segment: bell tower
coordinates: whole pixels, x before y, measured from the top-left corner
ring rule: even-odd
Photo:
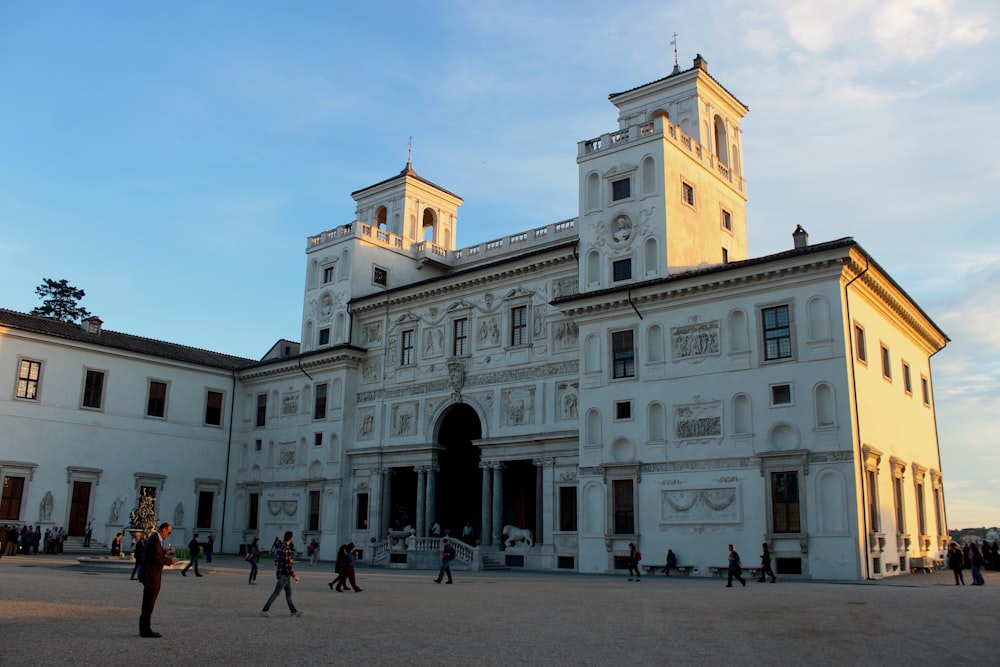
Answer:
[[[579,185],[580,291],[589,291],[656,278],[701,267],[747,258],[746,188],[742,165],[742,133],[740,122],[749,109],[709,74],[707,61],[698,54],[691,69],[678,69],[661,79],[608,97],[619,110],[618,130],[578,143]]]

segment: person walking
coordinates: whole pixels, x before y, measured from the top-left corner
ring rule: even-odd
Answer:
[[[213,534],[210,534],[205,545],[205,550],[206,562],[211,563],[213,559],[214,547],[215,538]]]
[[[347,547],[347,544],[342,544],[338,549],[335,561],[334,571],[337,576],[333,580],[328,583],[328,586],[332,591],[337,584],[339,590],[341,579],[341,573],[343,572],[344,558],[344,553]]]
[[[285,531],[284,536],[284,541],[280,543],[275,553],[274,559],[276,571],[276,582],[275,587],[260,613],[264,617],[271,617],[270,608],[280,592],[284,591],[286,602],[292,617],[300,617],[304,614],[295,607],[292,597],[291,581],[300,582],[299,578],[294,571],[294,563],[291,544],[293,537],[293,531]]]
[[[629,576],[628,581],[641,581],[640,575],[639,564],[643,556],[634,543],[629,543],[629,555],[628,560]],[[633,576],[633,570],[634,572],[634,579]]]
[[[728,546],[729,551],[728,560],[728,576],[727,587],[732,587],[732,581],[735,577],[745,588],[746,582],[742,575],[742,567],[740,557],[731,543]]]
[[[354,552],[355,546],[353,542],[346,544],[344,549],[339,577],[336,582],[335,590],[342,592],[347,589],[348,582],[355,592],[362,592],[362,589],[357,584],[354,563],[356,559]]]
[[[963,553],[958,547],[957,543],[953,542],[949,545],[947,557],[948,566],[953,572],[955,580],[955,585],[965,585],[962,571],[963,561]]]
[[[160,638],[161,634],[151,629],[151,618],[160,589],[163,566],[177,564],[177,559],[173,557],[171,549],[163,545],[164,540],[168,539],[172,532],[172,525],[168,522],[164,522],[146,541],[142,566],[140,573],[143,586],[143,595],[139,627],[140,637],[147,638]]]
[[[441,563],[439,574],[435,580],[439,585],[446,574],[447,576],[447,584],[452,584],[453,582],[450,566],[451,561],[454,560],[456,553],[454,548],[452,547],[448,538],[442,539],[442,550],[440,555]]]
[[[984,560],[980,549],[974,542],[970,546],[970,565],[973,581],[972,585],[981,586],[985,584],[985,582],[981,572]]]
[[[88,522],[84,530],[84,547],[90,547],[91,543],[92,535],[93,531],[92,522]]]
[[[761,563],[761,567],[758,579],[759,584],[765,582],[765,575],[771,577],[771,583],[776,583],[776,578],[770,565],[771,557],[768,544],[763,542],[762,546]]]
[[[135,581],[137,578],[142,581],[142,562],[144,557],[146,536],[143,534],[139,534],[133,546],[133,556],[134,564],[130,579]]]
[[[200,554],[201,544],[198,539],[198,534],[196,531],[188,544],[189,554],[189,562],[182,570],[182,576],[186,576],[189,569],[194,568],[195,576],[198,577],[204,576],[199,572],[198,563]]]
[[[664,569],[664,574],[668,576],[671,569],[677,569],[677,560],[676,556],[672,550],[668,548],[666,556],[666,563]]]
[[[249,563],[251,568],[250,570],[248,582],[249,585],[255,585],[259,567],[260,541],[259,537],[255,537],[251,544],[249,546],[247,552],[246,559]]]

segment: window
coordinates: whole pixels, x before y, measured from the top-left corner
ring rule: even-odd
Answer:
[[[528,340],[527,315],[527,305],[511,307],[510,316],[510,324],[511,328],[510,335],[510,346],[519,346],[527,344]]]
[[[468,325],[468,318],[462,318],[454,321],[453,326],[453,356],[463,356],[469,354]]]
[[[878,507],[877,478],[877,469],[868,468],[866,472],[868,491],[868,509],[870,530],[873,532],[879,532],[881,527],[880,523]]]
[[[631,419],[632,415],[632,411],[631,409],[632,405],[631,401],[619,401],[615,403],[615,416],[616,420],[624,420]]]
[[[632,278],[632,265],[631,258],[613,261],[613,280],[618,281],[627,280]]]
[[[25,477],[4,476],[3,480],[2,493],[0,496],[0,520],[11,520],[15,521],[20,520],[20,515],[24,483]]]
[[[925,406],[929,406],[930,404],[929,382],[927,378],[921,375],[921,381],[922,401]]]
[[[262,440],[260,439],[255,439],[254,447],[254,451],[258,452],[262,451]]]
[[[16,396],[18,398],[30,400],[37,400],[40,378],[41,362],[26,360],[21,360],[19,366],[18,378]]]
[[[264,427],[266,423],[267,395],[266,393],[257,394],[256,419],[256,427]]]
[[[917,512],[918,534],[921,535],[927,535],[925,508],[924,499],[924,484],[922,479],[918,479],[915,484],[916,506]]]
[[[635,373],[635,357],[633,335],[632,330],[612,332],[613,377],[614,378],[621,378],[634,377]]]
[[[721,224],[722,228],[728,231],[732,231],[733,228],[732,223],[732,213],[722,208],[721,215]]]
[[[772,406],[784,405],[788,405],[792,404],[791,386],[790,384],[771,385],[771,402]]]
[[[323,346],[329,344],[330,340],[330,327],[319,329],[318,334],[318,345]]]
[[[248,518],[248,530],[257,530],[259,518],[259,507],[260,495],[257,493],[251,493],[249,497]]]
[[[695,190],[693,186],[686,182],[682,182],[682,201],[690,206],[694,207],[696,202],[695,197]]]
[[[82,402],[83,407],[89,408],[100,409],[102,405],[104,382],[105,375],[102,371],[87,370],[85,375],[83,399]]]
[[[308,530],[313,531],[318,531],[320,524],[320,505],[321,495],[319,490],[311,490],[309,493],[309,507]]]
[[[212,518],[215,493],[211,491],[199,491],[198,500],[196,511],[196,524],[197,528],[206,529],[210,529],[212,524]]]
[[[167,394],[167,383],[156,381],[150,381],[148,391],[147,412],[147,416],[162,418],[165,417],[165,406]]]
[[[729,260],[728,249],[724,247],[722,249],[722,263],[726,264]]]
[[[368,526],[368,493],[357,493],[357,509],[355,527],[358,530],[365,530]]]
[[[612,190],[612,200],[617,201],[630,198],[631,197],[630,186],[630,179],[627,178],[611,182]]]
[[[383,286],[387,286],[388,280],[388,270],[377,266],[373,268],[373,283],[377,285]]]
[[[905,528],[903,508],[903,477],[896,475],[893,479],[893,491],[894,513],[897,533],[905,533]]]
[[[800,509],[797,476],[797,472],[771,472],[772,513],[773,533],[800,533]]]
[[[891,358],[889,348],[883,344],[880,346],[881,352],[882,374],[885,379],[891,380],[892,376],[891,373]]]
[[[792,357],[791,346],[791,333],[789,313],[789,307],[786,305],[762,309],[762,314],[764,334],[764,357],[765,361],[788,358]]]
[[[335,278],[335,266],[331,266],[323,268],[323,283],[325,284],[333,282]]]
[[[205,425],[222,426],[222,413],[223,393],[209,390],[206,396]]]
[[[401,346],[400,365],[405,366],[412,365],[414,361],[413,355],[414,349],[415,331],[412,329],[401,332]]]
[[[315,390],[314,413],[314,419],[316,420],[325,419],[327,412],[327,397],[328,385],[324,383],[316,385]]]
[[[902,361],[902,375],[904,386],[904,392],[908,395],[912,395],[912,382],[909,363]]]
[[[612,485],[613,492],[614,512],[613,525],[615,534],[635,534],[635,513],[633,480],[627,480],[613,480]]]
[[[865,337],[865,329],[856,323],[854,326],[855,337],[856,355],[857,360],[863,364],[867,364],[867,351]]]
[[[323,435],[320,431],[314,434],[314,447],[321,447],[323,444]]]
[[[577,487],[567,486],[565,487],[559,487],[559,531],[572,532],[577,530]]]

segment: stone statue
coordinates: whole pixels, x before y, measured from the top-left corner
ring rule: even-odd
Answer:
[[[502,534],[507,537],[505,544],[508,548],[512,547],[519,542],[525,542],[524,546],[530,547],[533,546],[533,535],[531,531],[527,529],[523,529],[510,525],[506,525],[503,529]]]
[[[183,503],[179,501],[175,508],[174,513],[174,526],[182,526],[183,524],[184,512]]]
[[[51,515],[54,503],[54,499],[51,491],[47,491],[40,504],[39,513],[40,511],[40,521],[51,521]]]
[[[122,496],[115,498],[112,503],[110,519],[110,523],[118,523],[120,519],[121,510],[126,499]]]

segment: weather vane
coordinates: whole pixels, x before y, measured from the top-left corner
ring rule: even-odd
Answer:
[[[677,44],[677,39],[678,35],[675,31],[673,34],[673,39],[670,43],[673,47],[675,62],[675,67],[679,65],[678,53]]]
[[[412,150],[413,138],[411,134],[407,143],[408,149],[408,164],[412,165]]]

